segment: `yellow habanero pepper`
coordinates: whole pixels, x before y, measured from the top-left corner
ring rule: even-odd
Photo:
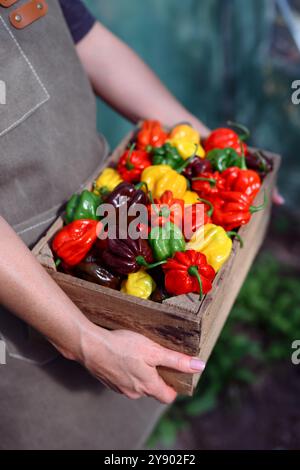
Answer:
[[[100,195],[102,191],[103,192],[112,192],[123,180],[120,175],[115,169],[111,168],[106,168],[99,176],[95,182],[94,183],[94,193],[98,195]]]
[[[127,279],[122,282],[121,292],[140,298],[144,299],[148,299],[154,291],[156,289],[156,285],[154,281],[150,275],[143,270],[139,271],[128,275]]]
[[[215,270],[217,272],[227,260],[231,254],[232,246],[232,241],[223,228],[212,224],[206,224],[197,231],[186,247],[187,250],[195,250],[202,253],[206,256],[208,264],[210,264]]]
[[[189,158],[194,154],[201,158],[205,158],[205,152],[200,142],[200,134],[194,129],[188,125],[185,124],[176,126],[171,132],[168,141],[172,146],[176,147],[179,153],[183,159]],[[198,147],[195,154],[195,145]]]
[[[151,191],[153,198],[160,198],[165,191],[169,190],[173,192],[173,197],[175,198],[182,199],[187,189],[187,182],[185,177],[179,174],[168,165],[154,165],[146,168],[143,172],[141,176],[141,181],[146,183],[149,191]]]
[[[186,205],[187,204],[193,204],[198,203],[200,202],[199,197],[199,195],[195,192],[189,190],[188,189],[184,195],[183,199]]]

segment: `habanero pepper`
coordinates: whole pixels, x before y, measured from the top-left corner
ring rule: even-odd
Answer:
[[[168,165],[172,168],[176,170],[180,169],[185,163],[185,161],[180,155],[177,149],[169,143],[165,143],[162,147],[156,148],[151,148],[147,149],[151,152],[152,164],[155,165]]]
[[[165,274],[165,287],[168,293],[176,296],[191,293],[200,293],[200,300],[203,295],[208,293],[211,289],[213,280],[215,276],[215,270],[207,262],[205,255],[194,250],[188,250],[183,253],[178,251],[172,259],[168,259],[167,263],[162,267]]]
[[[208,263],[213,267],[217,273],[230,256],[232,249],[232,241],[230,237],[222,227],[211,224],[206,224],[197,231],[187,245],[188,250],[192,249],[205,255]]]
[[[238,128],[242,130],[243,134],[241,135],[238,134],[233,130],[229,128],[220,128],[213,130],[206,140],[204,144],[205,151],[208,152],[215,149],[219,149],[232,148],[240,155],[246,154],[248,149],[247,145],[242,142],[249,137],[249,132],[247,128],[238,124],[231,123],[233,126]]]
[[[222,177],[224,181],[224,189],[227,191],[234,191],[238,192],[243,193],[250,198],[252,202],[259,191],[261,186],[261,179],[257,172],[250,170],[243,169],[235,167],[231,167],[226,170],[222,173]]]
[[[149,196],[151,204],[148,207],[150,223],[151,227],[158,226],[164,226],[168,222],[174,223],[176,225],[181,227],[184,213],[184,201],[181,199],[177,199],[173,197],[173,191],[168,190],[163,193],[161,197],[153,200],[151,192]]]
[[[132,273],[128,275],[127,279],[122,282],[121,292],[143,299],[148,299],[156,289],[156,285],[154,280],[152,278],[147,272],[142,269],[136,273]]]
[[[76,220],[84,219],[99,220],[99,218],[97,215],[97,210],[102,201],[101,197],[87,190],[83,190],[81,194],[74,194],[71,198],[67,204],[66,208],[65,217],[66,223],[68,224]]]
[[[252,214],[253,214],[264,209],[267,203],[267,198],[265,193],[264,198],[264,202],[259,206],[251,206],[252,199],[244,193],[229,191],[221,191],[215,200],[214,209],[212,220],[215,225],[222,226],[227,232],[238,228],[243,225],[246,225],[250,221]]]
[[[154,165],[150,166],[144,170],[141,177],[141,181],[147,184],[149,190],[152,194],[154,198],[160,198],[166,190],[172,190],[174,198],[183,198],[184,195],[187,189],[187,181],[185,177],[181,175],[176,171],[167,165]]]
[[[196,177],[203,173],[208,172],[212,172],[212,166],[210,161],[205,158],[203,159],[196,157],[195,156],[181,174],[187,178],[187,179],[191,180]]]
[[[172,257],[175,252],[185,251],[185,240],[183,235],[180,229],[174,224],[168,221],[163,227],[154,227],[151,231],[149,235],[149,243],[152,249],[155,260],[161,262],[167,259]]]
[[[200,158],[204,158],[205,152],[203,148],[200,143],[200,134],[191,126],[187,124],[181,124],[172,129],[168,141],[172,146],[176,147],[179,153],[184,160],[188,159],[193,153]]]
[[[216,149],[212,150],[207,153],[206,158],[211,164],[214,170],[221,172],[225,171],[228,168],[233,167],[237,167],[247,169],[245,166],[245,162],[244,158],[239,155],[233,148],[226,148],[222,149]]]
[[[111,192],[112,191],[123,181],[120,175],[115,169],[109,167],[103,170],[103,171],[95,181],[94,184],[94,193],[100,196],[104,195],[104,196]]]
[[[152,252],[147,240],[140,238],[133,240],[127,236],[127,238],[111,239],[107,239],[107,246],[100,254],[101,258],[106,266],[110,270],[118,275],[128,275],[139,271],[141,267],[144,267],[150,269],[158,265],[157,263],[152,264],[153,259]]]
[[[124,181],[129,182],[133,182],[135,183],[140,181],[140,177],[144,169],[152,164],[149,154],[143,150],[135,150],[135,145],[137,144],[132,144],[130,149],[126,150],[124,154],[120,158],[117,168],[118,172]]]
[[[96,241],[98,235],[102,229],[102,225],[100,222],[93,220],[86,220],[77,220],[67,225],[59,231],[53,239],[52,246],[53,251],[58,258],[60,260],[68,266],[72,267],[80,263],[86,256]]]
[[[224,182],[223,173],[215,172],[205,172],[192,179],[192,188],[201,198],[210,199],[208,198],[214,196],[222,189],[224,189]]]
[[[96,284],[111,288],[117,290],[119,290],[121,283],[121,278],[113,274],[104,267],[103,267],[100,259],[94,254],[88,254],[80,263],[75,266],[74,273],[76,276],[80,278]]]
[[[164,130],[162,126],[159,121],[151,120],[147,120],[142,123],[142,126],[136,136],[136,142],[138,150],[147,150],[147,147],[160,147],[164,145],[167,139],[168,135]]]

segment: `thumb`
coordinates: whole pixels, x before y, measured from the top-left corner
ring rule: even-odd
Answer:
[[[204,362],[198,358],[192,357],[184,354],[169,350],[165,348],[161,348],[160,353],[158,356],[156,366],[162,366],[176,370],[185,373],[202,373],[205,367],[205,362]]]

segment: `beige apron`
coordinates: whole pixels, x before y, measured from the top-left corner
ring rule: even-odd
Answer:
[[[80,65],[72,41],[57,0],[48,0],[49,10],[47,15],[22,30],[16,30],[9,23],[8,15],[16,6],[6,9],[0,7],[0,80],[6,84],[6,105],[0,105],[0,212],[29,246],[33,245],[55,219],[60,209],[70,196],[98,173],[108,153],[106,141],[97,134],[95,100],[88,80]],[[163,408],[151,399],[132,402],[105,389],[78,365],[57,357],[57,353],[47,342],[29,338],[27,326],[3,308],[0,312],[0,336],[5,340],[7,348],[7,365],[0,365],[0,449],[27,449],[60,448],[125,449],[139,446],[152,427]]]

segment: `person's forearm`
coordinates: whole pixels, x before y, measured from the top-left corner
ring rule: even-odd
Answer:
[[[4,219],[0,217],[0,304],[5,307],[46,336],[67,358],[80,360],[81,355],[81,334],[90,323],[46,272]]]
[[[210,130],[178,102],[146,64],[125,44],[99,23],[97,23],[90,32],[77,46],[79,56],[96,92],[100,96],[120,113],[134,122],[144,119],[157,119],[167,125],[171,126],[178,122],[187,121],[200,131],[201,136],[206,137]]]

